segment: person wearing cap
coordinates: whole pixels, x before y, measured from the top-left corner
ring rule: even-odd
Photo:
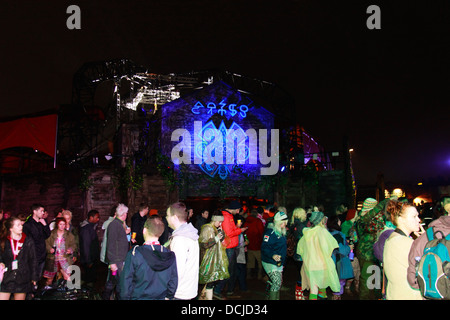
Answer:
[[[304,228],[303,236],[298,243],[297,248],[297,253],[303,258],[303,265],[301,270],[302,286],[303,290],[310,290],[309,300],[317,300],[317,296],[327,299],[326,290],[327,286],[334,292],[340,291],[340,283],[335,264],[332,258],[333,250],[339,248],[339,244],[336,240],[326,228],[327,218],[321,211],[314,211],[309,218],[312,227]]]
[[[219,299],[223,299],[221,292],[228,283],[227,294],[230,297],[234,295],[233,291],[237,273],[237,247],[239,244],[239,235],[247,230],[247,227],[243,227],[239,224],[235,224],[233,216],[239,213],[241,206],[240,202],[237,200],[232,200],[222,212],[224,219],[222,224],[222,228],[225,233],[225,237],[223,243],[226,247],[226,252],[229,263],[228,267],[230,278],[225,280],[221,280],[214,288],[214,296]]]
[[[274,216],[274,224],[272,229],[266,229],[261,247],[261,253],[262,265],[264,269],[269,277],[270,288],[268,294],[268,300],[279,300],[282,281],[282,277],[283,267],[285,262],[287,249],[286,234],[286,228],[288,221],[288,217],[283,207],[284,211],[278,211]]]
[[[379,202],[372,198],[368,198],[363,202],[363,206],[356,219],[354,227],[357,233],[358,239],[355,250],[356,255],[360,265],[360,287],[359,298],[362,300],[380,299],[382,297],[381,292],[381,284],[373,286],[370,278],[373,278],[374,272],[374,265],[379,271],[380,264],[379,260],[375,257],[374,250],[374,245],[377,240],[377,236],[386,227],[385,210],[386,203],[391,199],[386,199]]]
[[[199,238],[200,254],[199,281],[200,284],[204,284],[204,288],[200,297],[201,300],[212,300],[213,294],[213,289],[216,283],[220,280],[224,280],[229,278],[228,265],[228,260],[225,247],[222,243],[225,234],[221,228],[222,223],[224,220],[223,214],[217,210],[211,215],[211,222],[202,225]]]

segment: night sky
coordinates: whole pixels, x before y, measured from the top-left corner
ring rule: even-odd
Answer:
[[[73,75],[85,62],[127,58],[147,67],[154,73],[179,73],[216,68],[276,83],[296,98],[296,109],[292,112],[302,126],[328,151],[341,150],[344,135],[348,136],[353,152],[353,162],[357,184],[374,184],[378,172],[383,172],[386,182],[416,182],[437,176],[450,177],[450,6],[448,1],[411,1],[407,2],[379,1],[243,1],[190,1],[151,0],[143,1],[2,1],[0,31],[2,36],[1,83],[1,116],[15,116],[53,108],[71,101]],[[81,30],[70,30],[66,28],[67,6],[77,4],[81,10]],[[377,4],[381,10],[381,30],[369,30],[366,26],[367,6]]]

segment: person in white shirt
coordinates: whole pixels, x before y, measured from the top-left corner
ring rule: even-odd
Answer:
[[[199,267],[199,253],[198,234],[197,230],[192,224],[187,222],[188,215],[185,204],[180,201],[169,206],[166,218],[170,227],[174,230],[169,240],[169,249],[175,253],[177,266],[178,280],[178,286],[175,295],[175,299],[184,300],[190,300],[196,298],[198,293]]]

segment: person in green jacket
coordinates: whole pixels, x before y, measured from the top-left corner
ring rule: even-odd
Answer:
[[[381,299],[381,283],[375,283],[376,279],[381,279],[381,274],[379,277],[375,276],[374,272],[380,272],[380,265],[374,254],[373,246],[377,240],[377,235],[385,226],[385,208],[386,204],[389,199],[385,199],[378,203],[378,201],[372,198],[367,198],[363,203],[362,209],[359,213],[354,227],[357,233],[358,241],[356,245],[356,255],[359,261],[361,270],[360,281],[360,300]]]

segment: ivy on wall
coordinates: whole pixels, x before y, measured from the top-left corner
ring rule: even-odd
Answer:
[[[118,189],[123,199],[128,199],[130,191],[135,191],[142,188],[144,179],[143,174],[142,166],[135,162],[133,158],[128,158],[124,167],[116,169],[114,175],[115,180]]]
[[[91,171],[90,169],[82,169],[81,171],[81,175],[79,185],[79,189],[84,192],[88,191],[93,185],[93,179],[90,179]]]
[[[170,158],[159,152],[156,155],[158,173],[160,173],[170,191],[179,190],[181,194],[188,188],[193,194],[208,194],[215,193],[221,200],[233,196],[241,196],[243,191],[248,195],[256,195],[258,191],[265,193],[269,193],[275,190],[283,193],[288,182],[288,176],[285,174],[280,174],[269,176],[264,176],[245,173],[241,166],[237,165],[232,169],[230,177],[224,180],[217,175],[213,177],[203,174],[194,173],[189,170],[188,165],[182,164],[179,166],[178,170],[174,170],[174,165]]]

